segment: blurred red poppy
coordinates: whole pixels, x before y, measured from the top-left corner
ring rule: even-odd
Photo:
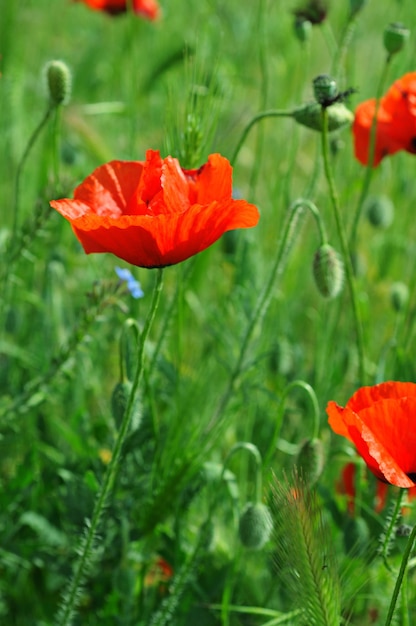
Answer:
[[[342,435],[355,444],[357,450],[376,477],[397,487],[408,488],[416,485],[416,383],[386,382],[375,386],[360,388],[350,399],[344,408],[332,401],[328,403],[326,411],[329,417],[329,424],[336,433]]]
[[[394,83],[381,99],[377,115],[377,123],[375,149],[373,167],[377,166],[384,157],[403,150],[416,155],[416,71],[406,74]],[[355,119],[353,125],[355,156],[362,164],[368,164],[370,133],[376,106],[376,99],[370,99],[358,105],[355,114]]]
[[[71,224],[86,253],[110,253],[138,267],[161,267],[178,263],[208,248],[228,230],[255,227],[259,218],[258,208],[244,200],[232,200],[232,168],[227,159],[218,154],[210,155],[207,163],[196,170],[183,170],[176,159],[169,156],[162,159],[158,151],[148,150],[145,162],[113,161],[99,167],[75,189],[74,198],[51,201],[51,206],[60,212]]]
[[[113,15],[126,12],[129,5],[128,0],[74,0],[77,1],[82,1],[91,8],[97,10],[101,10]],[[132,0],[131,5],[134,12],[148,19],[153,20],[157,19],[160,15],[160,8],[156,0]]]
[[[356,484],[357,467],[355,463],[349,461],[344,467],[342,471],[341,479],[338,483],[336,488],[338,493],[345,494],[346,496],[348,513],[353,517],[355,514]],[[388,484],[377,480],[374,497],[374,509],[376,513],[380,513],[384,508],[386,503],[388,488]]]

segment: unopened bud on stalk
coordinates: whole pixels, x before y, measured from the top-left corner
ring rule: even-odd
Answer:
[[[384,46],[389,55],[395,54],[401,50],[409,37],[410,33],[409,29],[400,23],[391,23],[384,31],[383,39],[384,43]]]
[[[391,304],[394,310],[398,312],[402,311],[406,306],[408,302],[409,298],[409,290],[406,284],[402,282],[396,282],[391,285],[390,292],[390,296]]]
[[[324,466],[324,451],[322,443],[318,438],[306,439],[301,446],[297,456],[296,465],[300,476],[304,481],[306,485],[311,486],[317,482],[322,473]]]
[[[46,78],[47,86],[51,103],[56,106],[66,104],[69,100],[71,92],[71,84],[72,82],[71,73],[66,63],[58,60],[54,60],[47,63],[44,70]]]
[[[293,117],[297,122],[314,130],[322,131],[322,116],[321,105],[315,102],[312,102],[304,105],[296,109],[293,113]],[[329,132],[337,130],[347,125],[351,125],[354,119],[354,114],[342,103],[335,103],[327,108],[328,124],[328,128]]]
[[[333,78],[326,74],[321,74],[314,79],[313,82],[314,95],[317,102],[322,105],[326,105],[338,95],[338,91],[336,82]]]
[[[321,294],[328,299],[335,298],[342,290],[344,275],[344,265],[335,249],[330,244],[322,244],[314,255],[313,272],[316,284]]]
[[[309,20],[301,18],[295,18],[294,27],[294,31],[296,36],[299,41],[303,43],[309,39],[311,34],[312,28],[312,24]]]
[[[271,515],[267,506],[261,503],[248,503],[242,512],[239,523],[239,535],[241,542],[245,547],[256,550],[261,549],[269,539],[273,526]]]
[[[375,227],[386,229],[390,226],[394,217],[394,206],[391,200],[386,196],[378,196],[371,198],[366,202],[365,209],[369,222]]]

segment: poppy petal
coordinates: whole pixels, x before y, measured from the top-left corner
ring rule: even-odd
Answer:
[[[344,436],[355,444],[357,450],[373,473],[379,478],[400,487],[412,487],[415,483],[406,475],[416,473],[416,434],[410,437],[412,418],[416,413],[416,398],[403,398],[401,399],[383,399],[364,409],[360,410],[359,415],[347,406],[344,410],[333,402],[329,403],[327,409],[330,425],[336,433]]]
[[[143,162],[136,162],[113,161],[97,168],[91,175],[86,178],[84,182],[75,189],[74,195],[74,199],[80,201],[91,208],[90,210],[98,215],[107,216],[116,218],[125,213],[130,201],[136,190],[140,182],[143,169]]]
[[[376,402],[383,399],[398,399],[406,397],[416,397],[416,383],[389,381],[372,386],[366,386],[362,387],[355,392],[348,402],[346,406],[353,411],[358,413],[363,409],[370,407]]]

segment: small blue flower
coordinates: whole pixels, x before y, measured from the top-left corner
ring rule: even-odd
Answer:
[[[117,274],[121,281],[126,282],[127,287],[129,291],[133,298],[138,299],[143,297],[144,293],[139,282],[135,279],[130,271],[126,268],[122,268],[116,267],[115,270]]]

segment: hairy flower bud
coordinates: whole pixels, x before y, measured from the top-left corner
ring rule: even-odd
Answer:
[[[301,446],[298,453],[296,464],[299,474],[306,484],[310,486],[314,485],[321,475],[324,467],[324,450],[321,440],[315,438],[305,440]]]
[[[344,266],[336,250],[330,244],[322,244],[315,254],[313,265],[313,272],[316,284],[321,294],[325,297],[330,299],[336,297],[342,289],[344,276]]]
[[[44,69],[50,99],[51,103],[57,106],[62,104],[66,104],[69,100],[71,91],[71,73],[66,63],[58,60],[54,60],[47,63]]]
[[[336,81],[333,78],[326,74],[321,74],[316,77],[313,81],[313,86],[315,98],[318,103],[322,105],[327,105],[328,102],[337,96],[338,92]]]
[[[383,40],[386,51],[391,55],[396,53],[400,51],[403,47],[409,37],[410,33],[409,29],[400,23],[391,23],[384,31]]]
[[[394,206],[391,200],[386,196],[378,196],[369,198],[365,205],[365,209],[369,222],[375,227],[384,229],[390,226],[394,217]]]
[[[394,310],[398,312],[402,311],[406,306],[409,299],[409,291],[408,287],[405,283],[401,282],[396,282],[391,285],[390,290],[390,296],[391,304]]]
[[[239,535],[241,542],[245,547],[256,550],[261,549],[268,540],[270,536],[273,526],[271,515],[267,506],[261,503],[248,503],[242,512],[239,523]]]
[[[303,43],[309,39],[311,34],[312,28],[312,24],[309,20],[300,18],[295,18],[294,25],[294,32],[298,40]]]
[[[322,131],[322,113],[320,103],[312,102],[295,109],[293,116],[297,122],[314,130]],[[339,129],[347,125],[351,125],[354,119],[354,115],[343,103],[337,102],[327,108],[328,124],[328,130],[331,132]]]

